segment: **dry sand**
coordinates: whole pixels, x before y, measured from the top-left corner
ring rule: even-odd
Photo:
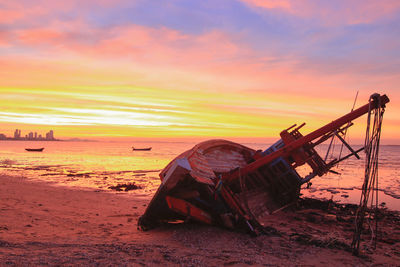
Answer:
[[[316,201],[301,201],[297,209],[276,214],[270,218],[270,234],[253,237],[244,233],[234,232],[216,227],[197,224],[169,225],[146,232],[138,231],[136,227],[137,219],[143,212],[151,197],[140,197],[132,193],[96,192],[92,190],[74,189],[38,182],[29,181],[23,178],[0,176],[0,266],[41,265],[102,265],[134,266],[138,265],[155,266],[220,266],[224,265],[241,266],[249,265],[262,266],[293,266],[297,265],[308,266],[364,266],[377,265],[398,266],[400,262],[400,218],[398,212],[386,212],[380,224],[381,238],[377,245],[377,250],[370,254],[364,251],[362,257],[355,257],[348,250],[352,234],[352,208]],[[362,246],[369,243],[363,241]]]

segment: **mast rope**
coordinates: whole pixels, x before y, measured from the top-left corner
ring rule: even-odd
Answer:
[[[355,221],[355,229],[351,246],[354,255],[359,255],[359,247],[364,224],[366,220],[371,231],[371,244],[373,248],[376,248],[376,244],[378,228],[378,167],[378,157],[383,116],[385,109],[381,104],[379,94],[374,94],[370,96],[369,103],[369,107],[365,140],[364,146],[365,156],[365,164],[364,181],[359,206],[357,210]],[[372,220],[375,220],[374,228],[372,224]],[[371,119],[373,115],[373,122],[371,126]],[[370,201],[370,207],[368,210],[368,204]],[[374,104],[378,105],[375,107],[371,106]]]
[[[354,110],[357,100],[359,92],[360,91],[357,91],[353,104],[351,111],[351,112],[354,111]],[[350,127],[351,122],[348,122],[347,126],[344,131],[343,139],[346,140],[348,129],[349,125]],[[341,159],[342,151],[343,151],[344,143],[342,142],[339,155],[338,159]],[[337,168],[339,165],[338,163]]]
[[[331,141],[328,147],[325,157],[325,161],[328,159],[329,153],[331,158],[334,158],[334,152],[336,144],[336,135],[337,134],[339,134],[341,133],[337,130],[334,132],[337,133],[332,135]],[[351,125],[351,122],[348,122],[343,132],[342,131],[343,136],[343,140],[346,140],[348,130]],[[354,111],[354,110],[357,100],[359,92],[360,91],[357,91],[353,104],[351,111],[351,112]],[[344,144],[342,141],[339,154],[337,159],[341,159],[342,152],[343,150]],[[337,169],[339,166],[339,164],[337,164]]]

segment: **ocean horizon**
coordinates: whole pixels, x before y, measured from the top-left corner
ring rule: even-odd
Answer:
[[[160,184],[159,173],[170,161],[180,154],[194,146],[197,142],[189,141],[168,141],[156,140],[152,142],[140,140],[119,142],[115,141],[71,141],[67,142],[51,141],[43,143],[32,141],[19,141],[13,142],[1,140],[0,145],[0,172],[6,175],[24,177],[30,180],[42,181],[65,186],[108,191],[112,192],[109,187],[119,184],[134,183],[141,188],[127,193],[152,196]],[[332,199],[339,202],[358,204],[364,173],[364,160],[352,157],[332,169],[341,174],[329,173],[321,177],[313,178],[311,188],[303,188],[301,193],[306,196],[323,199]],[[400,145],[381,145],[380,149],[379,174],[379,201],[381,206],[400,211],[400,172],[397,167],[400,157]],[[271,143],[242,143],[243,145],[256,149],[267,149]],[[28,152],[24,150],[29,147],[44,147],[44,152]],[[138,147],[152,147],[151,151],[131,151],[134,145]],[[326,146],[322,145],[318,151],[322,157],[325,152]],[[300,167],[299,174],[307,174],[302,172]],[[360,145],[354,145],[357,150]],[[359,154],[363,158],[363,151]]]

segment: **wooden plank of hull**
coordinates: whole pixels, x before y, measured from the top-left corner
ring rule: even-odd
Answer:
[[[253,215],[256,219],[262,215],[266,214],[270,214],[279,207],[275,202],[271,196],[270,193],[261,188],[257,188],[259,189],[255,189],[242,192],[239,196],[241,202],[244,207],[249,209],[249,213]]]
[[[228,172],[236,168],[245,166],[255,153],[255,150],[227,140],[216,139],[214,140],[209,140],[198,144],[191,149],[178,156],[163,169],[160,174],[160,179],[163,180],[166,176],[168,171],[172,166],[176,160],[184,158],[188,160],[191,168],[191,174],[198,182],[212,185],[214,184],[213,179],[215,179],[215,173],[219,173]]]
[[[209,165],[208,158],[199,151],[195,151],[190,157],[188,160],[190,164],[191,168],[191,172],[190,173],[193,178],[197,181],[201,183],[212,185],[214,185],[214,184],[213,180],[216,178],[215,174],[213,170]]]
[[[192,168],[191,175],[198,181],[202,183],[206,183],[213,185],[216,178],[215,173],[219,173],[228,172],[239,167],[245,166],[255,152],[254,150],[230,141],[216,139],[218,140],[210,140],[199,144],[194,147],[192,152],[188,156],[188,160]]]
[[[149,229],[154,227],[157,223],[163,220],[167,220],[174,219],[178,217],[176,213],[169,209],[166,201],[166,197],[170,190],[174,189],[178,183],[190,177],[190,165],[185,158],[175,160],[168,170],[165,177],[162,182],[149,204],[144,214],[139,218],[138,227],[143,230]]]
[[[227,147],[216,147],[216,148],[208,151],[204,155],[207,159],[209,165],[211,169],[215,172],[222,173],[231,171],[233,169],[247,165],[247,161],[244,155],[239,151],[231,149]]]

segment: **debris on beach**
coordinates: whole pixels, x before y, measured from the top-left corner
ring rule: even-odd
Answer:
[[[107,188],[118,191],[124,191],[126,192],[132,190],[140,189],[141,187],[137,185],[134,183],[128,183],[124,184],[118,184],[115,186],[111,186]]]
[[[7,165],[5,166],[9,165],[13,165],[17,164],[17,162],[13,160],[9,159],[3,159],[5,160],[1,160],[0,163],[2,165]]]
[[[90,172],[81,172],[77,173],[75,172],[71,172],[69,173],[65,176],[70,177],[83,177],[88,178],[91,176],[89,175],[93,175],[96,173]]]
[[[306,135],[301,134],[299,130],[306,124],[292,126],[280,133],[280,139],[267,149],[255,150],[240,144],[225,140],[211,140],[200,143],[178,156],[167,165],[160,173],[161,184],[143,215],[138,220],[138,229],[146,230],[156,227],[164,222],[185,221],[192,220],[208,224],[217,225],[232,229],[243,229],[255,234],[262,233],[268,226],[268,216],[295,205],[299,198],[301,185],[310,184],[310,180],[317,176],[322,176],[329,172],[336,173],[331,169],[339,163],[353,156],[359,159],[359,153],[367,147],[355,150],[345,141],[346,131],[353,125],[352,121],[363,115],[384,110],[389,98],[385,95],[374,94],[366,104]],[[340,141],[347,150],[347,155],[341,155],[337,158],[330,160],[318,154],[315,148],[325,142],[330,142],[330,147],[334,138]],[[310,172],[302,177],[296,169],[301,166]]]

